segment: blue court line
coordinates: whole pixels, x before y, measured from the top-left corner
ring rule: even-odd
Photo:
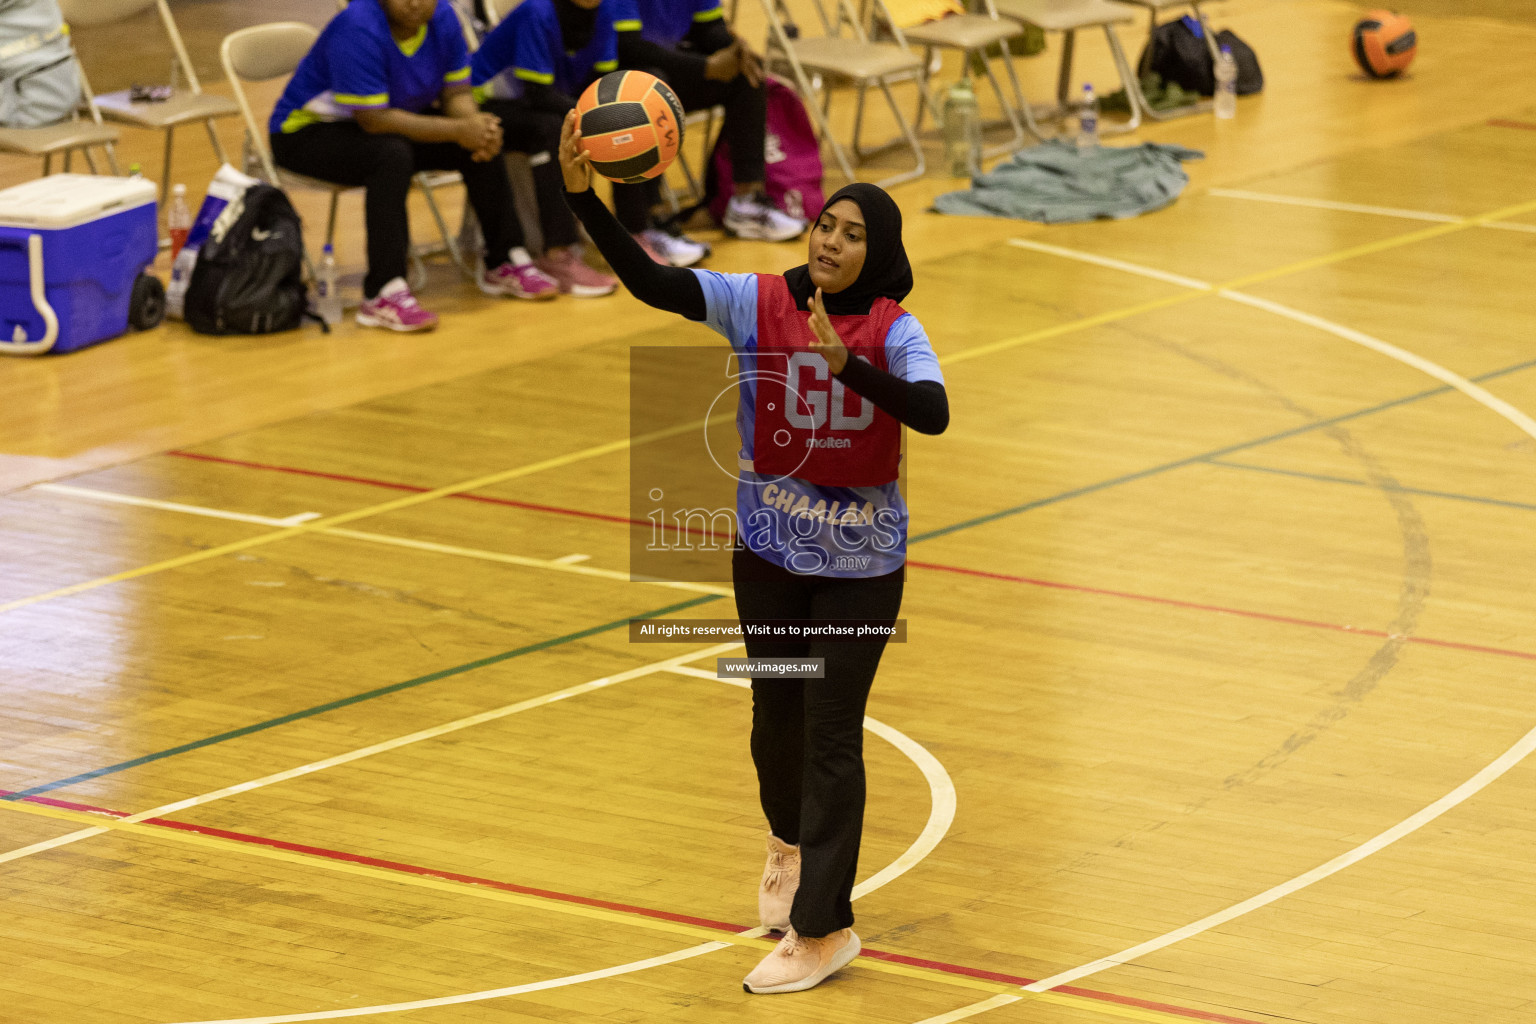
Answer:
[[[257,723],[56,781],[0,796],[0,800],[16,801],[226,741],[425,684],[627,626],[632,618],[653,618],[721,599],[721,594],[704,596],[546,640],[404,681],[336,700]]]
[[[629,617],[475,661],[317,706],[50,783],[0,796],[0,800],[18,800],[128,769],[232,739],[462,673],[627,625]],[[1198,463],[1207,463],[1226,455],[1453,391],[1449,386],[1441,386],[1343,415],[1320,420],[1258,439],[1214,450],[1079,488],[910,537],[909,543],[917,543],[1081,496]],[[651,618],[717,600],[720,595],[710,595],[636,615],[632,618]],[[1536,366],[1534,359],[1472,378],[1479,383]]]
[[[1261,472],[1322,482],[1336,483],[1375,488],[1380,485],[1359,479],[1215,459],[1208,459],[1211,465],[1244,470]],[[1481,496],[1389,485],[1385,489],[1397,492],[1536,511],[1536,504],[1511,501]]]
[[[1224,447],[1109,479],[925,532],[909,538],[909,544],[917,543],[996,521],[1025,512],[1199,463],[1208,463],[1223,456],[1303,434],[1453,391],[1451,387],[1444,385],[1342,415],[1319,420],[1260,438]],[[1490,380],[1536,366],[1536,360],[1529,360],[1472,378],[1476,382]]]

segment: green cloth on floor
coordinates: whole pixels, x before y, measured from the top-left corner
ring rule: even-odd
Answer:
[[[1179,146],[1147,142],[1133,147],[1101,147],[1080,153],[1073,143],[1055,139],[1020,151],[992,171],[973,178],[972,189],[942,194],[935,201],[935,210],[947,214],[1002,217],[1049,223],[1067,223],[1109,218],[1127,218],[1159,209],[1173,202],[1189,182],[1180,162],[1204,157],[1204,153]]]
[[[1140,76],[1140,83],[1143,95],[1152,109],[1158,111],[1172,110],[1198,103],[1202,98],[1199,94],[1185,90],[1176,82],[1164,83],[1159,73],[1148,71]],[[1124,88],[1100,98],[1100,112],[1130,112],[1130,101]]]

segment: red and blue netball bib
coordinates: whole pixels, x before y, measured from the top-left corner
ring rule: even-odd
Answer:
[[[898,478],[900,453],[900,423],[836,380],[823,357],[809,347],[815,335],[809,325],[810,313],[797,309],[787,284],[780,275],[757,275],[756,405],[753,444],[753,469],[758,475],[792,477],[822,486],[865,487],[889,484]],[[885,346],[888,329],[906,312],[895,302],[883,297],[875,300],[868,315],[829,315],[830,322],[849,351],[850,358],[861,358],[882,371],[889,372]]]

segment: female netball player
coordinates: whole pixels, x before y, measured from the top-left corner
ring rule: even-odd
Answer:
[[[732,559],[737,606],[742,623],[771,619],[852,619],[889,624],[897,617],[902,596],[907,514],[897,483],[901,423],[931,435],[946,430],[950,413],[938,363],[921,325],[898,305],[914,283],[901,239],[901,213],[889,196],[874,185],[854,184],[835,192],[810,231],[808,263],[780,275],[726,274],[668,267],[649,259],[591,190],[591,174],[573,111],[563,126],[560,161],[569,203],[624,284],[645,303],[708,324],[756,369],[742,385],[738,416],[743,472],[738,490],[739,544]],[[743,981],[749,993],[779,993],[808,990],[859,955],[851,903],[866,798],[861,736],[865,705],[886,640],[746,643],[749,657],[824,658],[823,679],[754,679],[751,749],[771,836],[758,904],[763,925],[785,932],[781,942]]]

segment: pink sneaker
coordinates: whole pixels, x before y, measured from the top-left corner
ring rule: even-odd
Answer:
[[[671,265],[670,261],[665,255],[661,253],[648,236],[649,232],[635,234],[631,236],[634,240],[654,262],[667,266]]]
[[[792,846],[770,834],[768,838],[768,857],[761,879],[758,897],[760,924],[769,930],[787,933],[790,926],[790,913],[800,878],[800,851],[798,846]]]
[[[513,251],[508,261],[493,269],[485,270],[480,281],[480,288],[485,294],[535,300],[553,299],[559,294],[560,284],[535,266],[525,250],[519,247]]]
[[[755,994],[773,994],[803,991],[813,987],[855,959],[861,951],[861,942],[851,929],[842,929],[822,938],[803,938],[791,927],[772,952],[752,970],[744,980],[743,987],[747,992]]]
[[[356,315],[356,322],[362,326],[379,327],[401,332],[411,332],[433,330],[438,324],[438,316],[421,308],[404,279],[397,277],[386,284],[375,298],[363,302]]]
[[[609,295],[616,290],[618,283],[616,278],[587,266],[571,247],[551,248],[534,264],[540,271],[557,282],[561,292],[579,297],[599,297]]]

